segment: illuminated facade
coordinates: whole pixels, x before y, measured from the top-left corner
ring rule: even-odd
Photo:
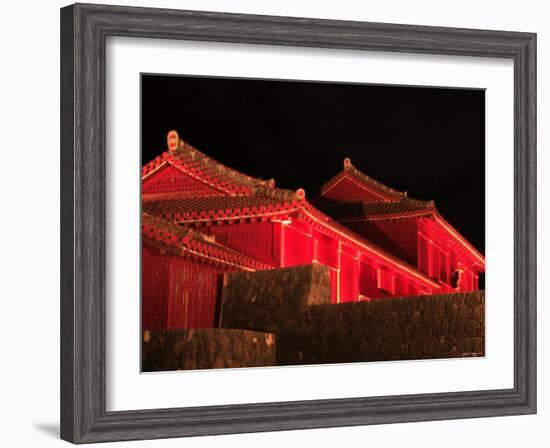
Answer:
[[[294,191],[277,188],[274,181],[253,178],[222,165],[180,139],[174,130],[168,134],[168,150],[142,168],[142,313],[144,330],[209,327],[216,326],[223,274],[228,271],[269,269],[321,262],[330,268],[332,303],[477,290],[479,277],[485,270],[485,258],[441,216],[433,203],[416,200],[377,182],[359,171],[345,158],[342,171],[322,186],[319,196],[310,202],[302,189]]]

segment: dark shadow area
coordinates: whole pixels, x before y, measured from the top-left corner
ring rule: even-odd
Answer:
[[[35,428],[46,435],[57,439],[60,437],[60,431],[59,424],[57,423],[34,423],[33,426]]]

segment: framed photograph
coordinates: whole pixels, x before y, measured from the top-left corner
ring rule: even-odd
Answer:
[[[61,9],[61,438],[80,443],[536,413],[536,34],[79,4]]]

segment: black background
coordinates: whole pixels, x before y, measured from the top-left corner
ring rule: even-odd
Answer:
[[[479,250],[484,253],[485,202],[485,94],[483,90],[380,86],[376,85],[174,76],[142,75],[142,165],[167,149],[166,133],[174,128],[183,139],[219,162],[249,175],[266,179],[274,178],[278,187],[291,189],[304,188],[309,199],[313,198],[320,186],[343,168],[343,158],[350,157],[354,166],[369,176],[414,198],[434,201],[442,215]]]

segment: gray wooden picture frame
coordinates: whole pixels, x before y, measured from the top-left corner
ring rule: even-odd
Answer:
[[[536,413],[536,34],[528,33],[446,28],[159,9],[77,4],[61,9],[61,438],[76,443],[220,434],[495,416]],[[340,399],[107,412],[105,371],[106,241],[105,49],[107,36],[121,36],[328,48],[509,58],[514,61],[514,257],[514,387],[510,389],[363,398]]]

